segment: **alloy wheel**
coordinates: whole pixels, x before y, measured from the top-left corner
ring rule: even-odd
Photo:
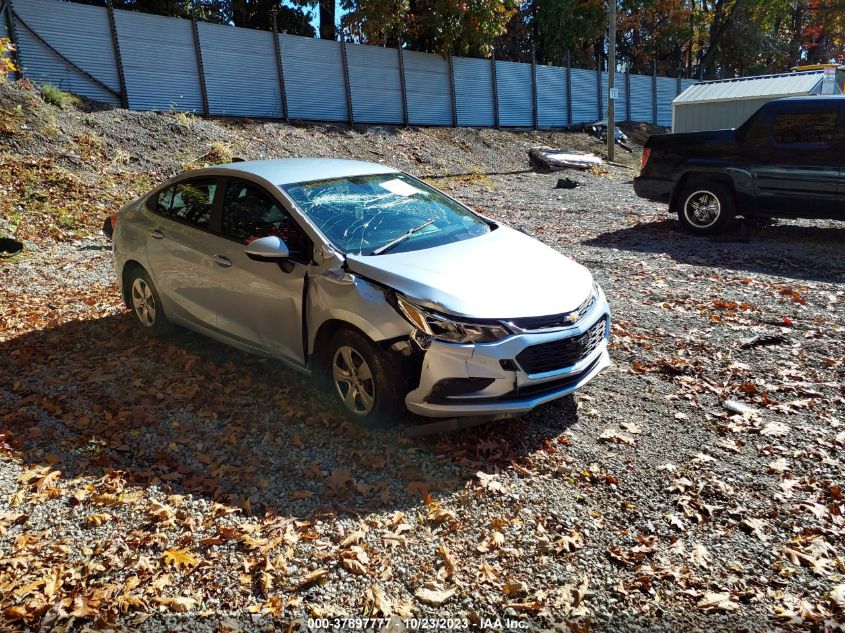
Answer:
[[[684,206],[684,212],[687,219],[693,226],[704,229],[711,226],[717,222],[721,214],[721,204],[717,196],[710,191],[702,190],[692,193],[687,199]]]
[[[138,318],[143,325],[147,327],[152,327],[155,322],[156,316],[156,308],[155,299],[149,286],[142,278],[136,278],[132,286],[131,293],[133,308]]]
[[[336,390],[345,407],[354,414],[362,416],[367,415],[373,408],[375,401],[375,385],[371,369],[362,355],[350,346],[341,346],[335,352],[332,364],[332,375]]]

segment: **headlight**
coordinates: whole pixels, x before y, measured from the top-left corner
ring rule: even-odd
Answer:
[[[411,303],[401,296],[396,296],[399,309],[409,322],[423,332],[435,339],[452,343],[479,343],[496,341],[508,336],[511,332],[501,324],[493,323],[477,323],[459,320],[439,314]]]

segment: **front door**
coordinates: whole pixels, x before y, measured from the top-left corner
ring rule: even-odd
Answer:
[[[281,356],[300,364],[305,362],[302,337],[302,315],[305,278],[312,251],[309,240],[293,221],[278,199],[258,184],[238,178],[228,178],[222,204],[221,235],[213,237],[211,248],[218,330],[262,351]],[[284,262],[256,261],[245,255],[245,247],[251,240],[275,234],[285,241],[292,255]]]
[[[840,163],[835,151],[839,113],[838,107],[819,109],[806,102],[786,104],[773,112],[769,127],[768,143],[760,145],[760,156],[751,158],[756,164],[754,170],[760,208],[788,215],[793,214],[827,216],[836,212],[838,206],[837,193]]]

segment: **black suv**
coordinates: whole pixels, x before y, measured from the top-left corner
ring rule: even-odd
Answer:
[[[715,233],[724,228],[736,212],[744,217],[771,216],[845,219],[845,96],[826,97],[811,96],[780,99],[766,103],[741,126],[735,129],[650,136],[645,145],[640,176],[633,180],[636,195],[650,200],[666,202],[688,229],[697,234]]]

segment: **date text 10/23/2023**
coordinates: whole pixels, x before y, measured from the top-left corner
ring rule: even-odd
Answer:
[[[432,631],[465,630],[470,629],[471,623],[467,618],[436,618],[364,618],[356,617],[354,618],[309,618],[305,623],[309,630],[315,631],[324,630],[345,631],[368,630],[381,630],[390,624],[402,626],[395,631]],[[481,617],[479,622],[473,623],[480,628],[507,631],[526,630],[529,626],[528,622],[509,618],[493,617]]]

